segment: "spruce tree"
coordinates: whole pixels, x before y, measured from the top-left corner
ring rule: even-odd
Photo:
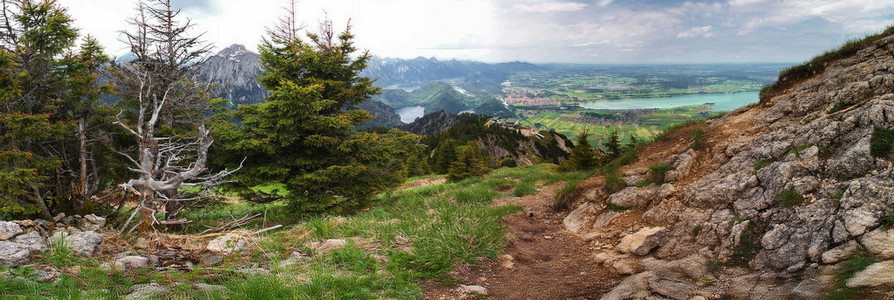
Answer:
[[[595,169],[598,164],[598,159],[596,156],[596,152],[590,144],[588,140],[589,133],[588,131],[584,131],[579,134],[577,142],[573,148],[567,160],[560,165],[560,171],[571,171],[590,170]]]
[[[488,169],[486,161],[486,155],[474,141],[470,141],[463,147],[458,156],[456,161],[451,164],[448,174],[448,180],[454,182],[473,177],[479,177],[487,173]]]
[[[622,153],[622,146],[620,140],[619,132],[616,130],[611,130],[608,137],[607,141],[605,142],[604,147],[609,157],[614,158],[619,157]]]

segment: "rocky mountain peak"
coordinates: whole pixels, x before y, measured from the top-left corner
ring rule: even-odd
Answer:
[[[248,54],[250,53],[244,45],[238,44],[233,44],[224,49],[219,52],[218,52],[217,56],[226,57],[231,57]]]
[[[627,188],[605,185],[606,177],[594,177],[584,202],[563,221],[567,229],[590,240],[598,258],[609,268],[624,261],[626,274],[633,274],[602,299],[633,299],[657,297],[680,299],[709,295],[722,295],[737,299],[815,299],[838,284],[852,288],[892,285],[894,279],[879,284],[877,275],[894,272],[894,230],[888,225],[894,222],[894,60],[894,34],[859,42],[860,48],[821,62],[823,67],[754,104],[702,124],[692,124],[668,133],[663,139],[644,147],[634,162],[615,171]],[[867,255],[881,261],[842,283],[835,276],[851,257]]]

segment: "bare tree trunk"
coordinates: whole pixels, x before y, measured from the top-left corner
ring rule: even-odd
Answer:
[[[80,177],[79,187],[81,199],[76,199],[74,205],[74,210],[77,212],[83,212],[86,204],[89,200],[91,195],[88,189],[88,171],[87,148],[87,141],[86,132],[87,122],[85,118],[81,118],[78,125],[79,149]]]

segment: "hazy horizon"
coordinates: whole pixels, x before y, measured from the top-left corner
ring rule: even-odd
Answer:
[[[732,0],[704,1],[592,0],[586,1],[534,0],[306,0],[298,2],[298,19],[312,29],[319,20],[327,16],[341,29],[351,19],[358,47],[378,57],[412,59],[418,57],[480,61],[489,63],[520,61],[541,64],[676,64],[797,63],[834,48],[846,41],[883,30],[894,22],[894,0]],[[233,44],[241,44],[254,51],[265,32],[283,13],[284,0],[229,1],[223,0],[175,0],[173,4],[196,24],[195,33],[200,33],[219,50]],[[118,41],[120,31],[128,29],[126,20],[132,17],[137,0],[60,0],[74,18],[82,33],[93,35],[114,55],[124,54],[124,44]]]

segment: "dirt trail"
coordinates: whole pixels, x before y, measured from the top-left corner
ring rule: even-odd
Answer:
[[[511,260],[505,255],[493,260],[488,260],[479,265],[461,265],[452,275],[459,280],[459,284],[484,286],[488,291],[489,299],[598,299],[620,281],[619,277],[592,260],[592,252],[588,248],[588,244],[576,236],[565,231],[562,223],[565,213],[554,213],[550,208],[553,192],[565,183],[558,183],[542,188],[537,194],[528,196],[496,199],[494,205],[516,204],[524,207],[524,211],[507,217],[505,221],[509,227],[507,235],[508,246],[503,253],[512,256]],[[446,287],[429,284],[425,289],[425,299],[453,299],[474,298],[464,294],[456,287]]]

